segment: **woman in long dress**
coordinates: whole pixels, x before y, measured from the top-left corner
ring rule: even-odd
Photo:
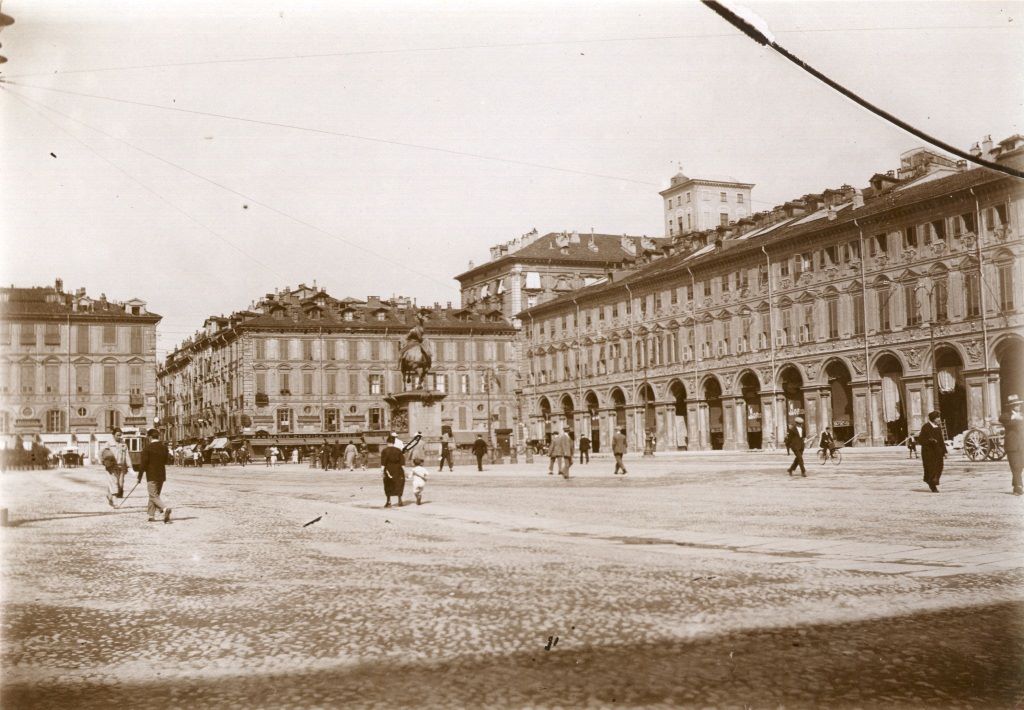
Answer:
[[[386,501],[385,507],[391,507],[391,497],[395,495],[398,499],[398,507],[402,506],[402,495],[404,491],[405,480],[404,465],[404,455],[401,450],[395,446],[395,438],[392,434],[387,437],[387,445],[381,453],[382,476]]]

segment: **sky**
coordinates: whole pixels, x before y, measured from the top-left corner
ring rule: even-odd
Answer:
[[[409,295],[422,304],[460,300],[455,275],[488,259],[488,248],[532,230],[663,235],[661,191],[680,167],[689,177],[730,177],[754,184],[754,210],[845,183],[863,188],[872,173],[898,168],[900,153],[924,144],[849,101],[735,30],[699,2],[265,2],[184,2],[5,0],[1,10],[16,21],[1,32],[0,107],[0,283],[24,286],[63,283],[117,300],[139,297],[164,318],[157,331],[160,358],[213,315],[239,310],[273,289],[315,282],[336,297]],[[877,105],[947,142],[965,149],[989,133],[996,141],[1024,130],[1024,4],[973,2],[747,2],[786,49]]]

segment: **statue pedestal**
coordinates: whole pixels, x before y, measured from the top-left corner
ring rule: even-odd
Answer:
[[[442,393],[432,392],[423,389],[391,394],[384,399],[391,409],[392,429],[407,443],[418,434],[422,435],[421,443],[415,450],[415,454],[435,457],[440,455],[441,419],[441,402],[446,395]]]

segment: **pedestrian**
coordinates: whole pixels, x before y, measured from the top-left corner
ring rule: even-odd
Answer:
[[[825,454],[822,458],[822,463],[824,464],[828,458],[835,459],[836,445],[833,435],[829,427],[825,427],[820,436],[819,444],[821,452]]]
[[[280,455],[279,449],[275,446],[271,446],[269,450],[270,454],[270,467],[276,467],[278,459]]]
[[[548,475],[553,475],[557,459],[555,453],[555,440],[558,438],[558,434],[553,434],[550,439],[547,447],[548,451],[549,463]]]
[[[803,422],[803,418],[798,416],[795,419],[793,424],[788,427],[786,435],[786,443],[787,449],[793,453],[795,459],[787,471],[791,477],[796,469],[799,465],[802,477],[806,477],[806,471],[803,459],[803,454],[805,446],[804,441],[806,434]]]
[[[482,436],[478,434],[472,446],[472,454],[476,457],[478,466],[478,471],[483,471],[482,463],[484,455],[488,452],[488,447]]]
[[[589,457],[591,445],[590,439],[585,433],[580,437],[579,444],[580,465],[585,462],[589,464]]]
[[[344,452],[345,448],[343,444],[338,440],[331,445],[330,452],[330,465],[332,469],[340,470],[342,466],[342,462],[344,458]]]
[[[1014,495],[1024,495],[1024,484],[1022,484],[1022,470],[1024,470],[1024,415],[1022,409],[1024,402],[1019,395],[1012,394],[1007,397],[1004,410],[999,419],[1005,430],[1004,445],[1011,473],[1011,483]]]
[[[413,489],[417,505],[422,504],[422,495],[428,476],[428,471],[423,465],[424,461],[422,457],[416,455],[413,459],[414,468],[411,471],[413,485]]]
[[[939,493],[938,486],[944,466],[944,461],[947,451],[940,426],[940,412],[932,411],[927,415],[927,420],[922,426],[918,438],[921,448],[921,458],[924,474],[923,480],[929,487],[932,492]]]
[[[567,480],[570,476],[570,470],[573,460],[573,450],[572,441],[569,434],[569,428],[565,427],[562,432],[553,439],[552,444],[551,457],[556,460],[558,468],[558,474]]]
[[[319,456],[321,467],[324,471],[329,470],[330,466],[330,445],[325,443],[321,448]]]
[[[249,456],[248,449],[247,445],[243,443],[236,451],[236,459],[242,467],[246,467],[248,460]]]
[[[442,470],[445,463],[447,460],[450,472],[453,471],[453,458],[451,449],[450,434],[446,431],[442,433],[441,440],[441,444],[440,463],[438,471]]]
[[[618,475],[621,471],[621,475],[626,475],[627,471],[623,462],[623,457],[627,450],[626,429],[623,427],[614,434],[612,440],[612,452],[614,457],[615,463],[614,475]]]
[[[127,444],[123,440],[123,431],[119,428],[115,428],[112,433],[113,441],[101,453],[101,461],[108,474],[108,491],[106,497],[109,506],[114,507],[113,497],[124,498],[124,482],[126,474],[134,471]]]
[[[344,456],[345,464],[349,471],[354,471],[357,450],[355,444],[351,441],[349,441],[344,450]]]
[[[911,459],[918,458],[917,445],[917,439],[912,433],[908,433],[906,443],[908,450],[908,458]]]
[[[395,435],[389,435],[386,440],[386,445],[381,454],[381,472],[386,500],[385,507],[391,507],[391,497],[395,495],[398,499],[398,507],[403,506],[402,497],[405,483],[404,462],[404,456],[399,448],[395,444]]]
[[[147,481],[148,503],[147,510],[149,522],[154,522],[156,511],[163,512],[163,523],[169,523],[171,516],[171,508],[167,507],[161,497],[163,486],[166,480],[166,466],[169,455],[168,449],[160,440],[159,430],[149,429],[147,433],[149,442],[141,453],[140,465],[138,470],[137,481],[140,483],[144,474]]]

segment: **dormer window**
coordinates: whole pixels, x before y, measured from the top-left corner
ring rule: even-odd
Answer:
[[[344,321],[354,321],[354,312],[349,310],[344,311],[342,316]]]
[[[283,320],[285,315],[285,314],[283,309],[275,309],[272,313],[272,318],[279,320]]]
[[[385,311],[378,311],[375,313],[375,317],[377,321],[384,321],[386,315]]]

